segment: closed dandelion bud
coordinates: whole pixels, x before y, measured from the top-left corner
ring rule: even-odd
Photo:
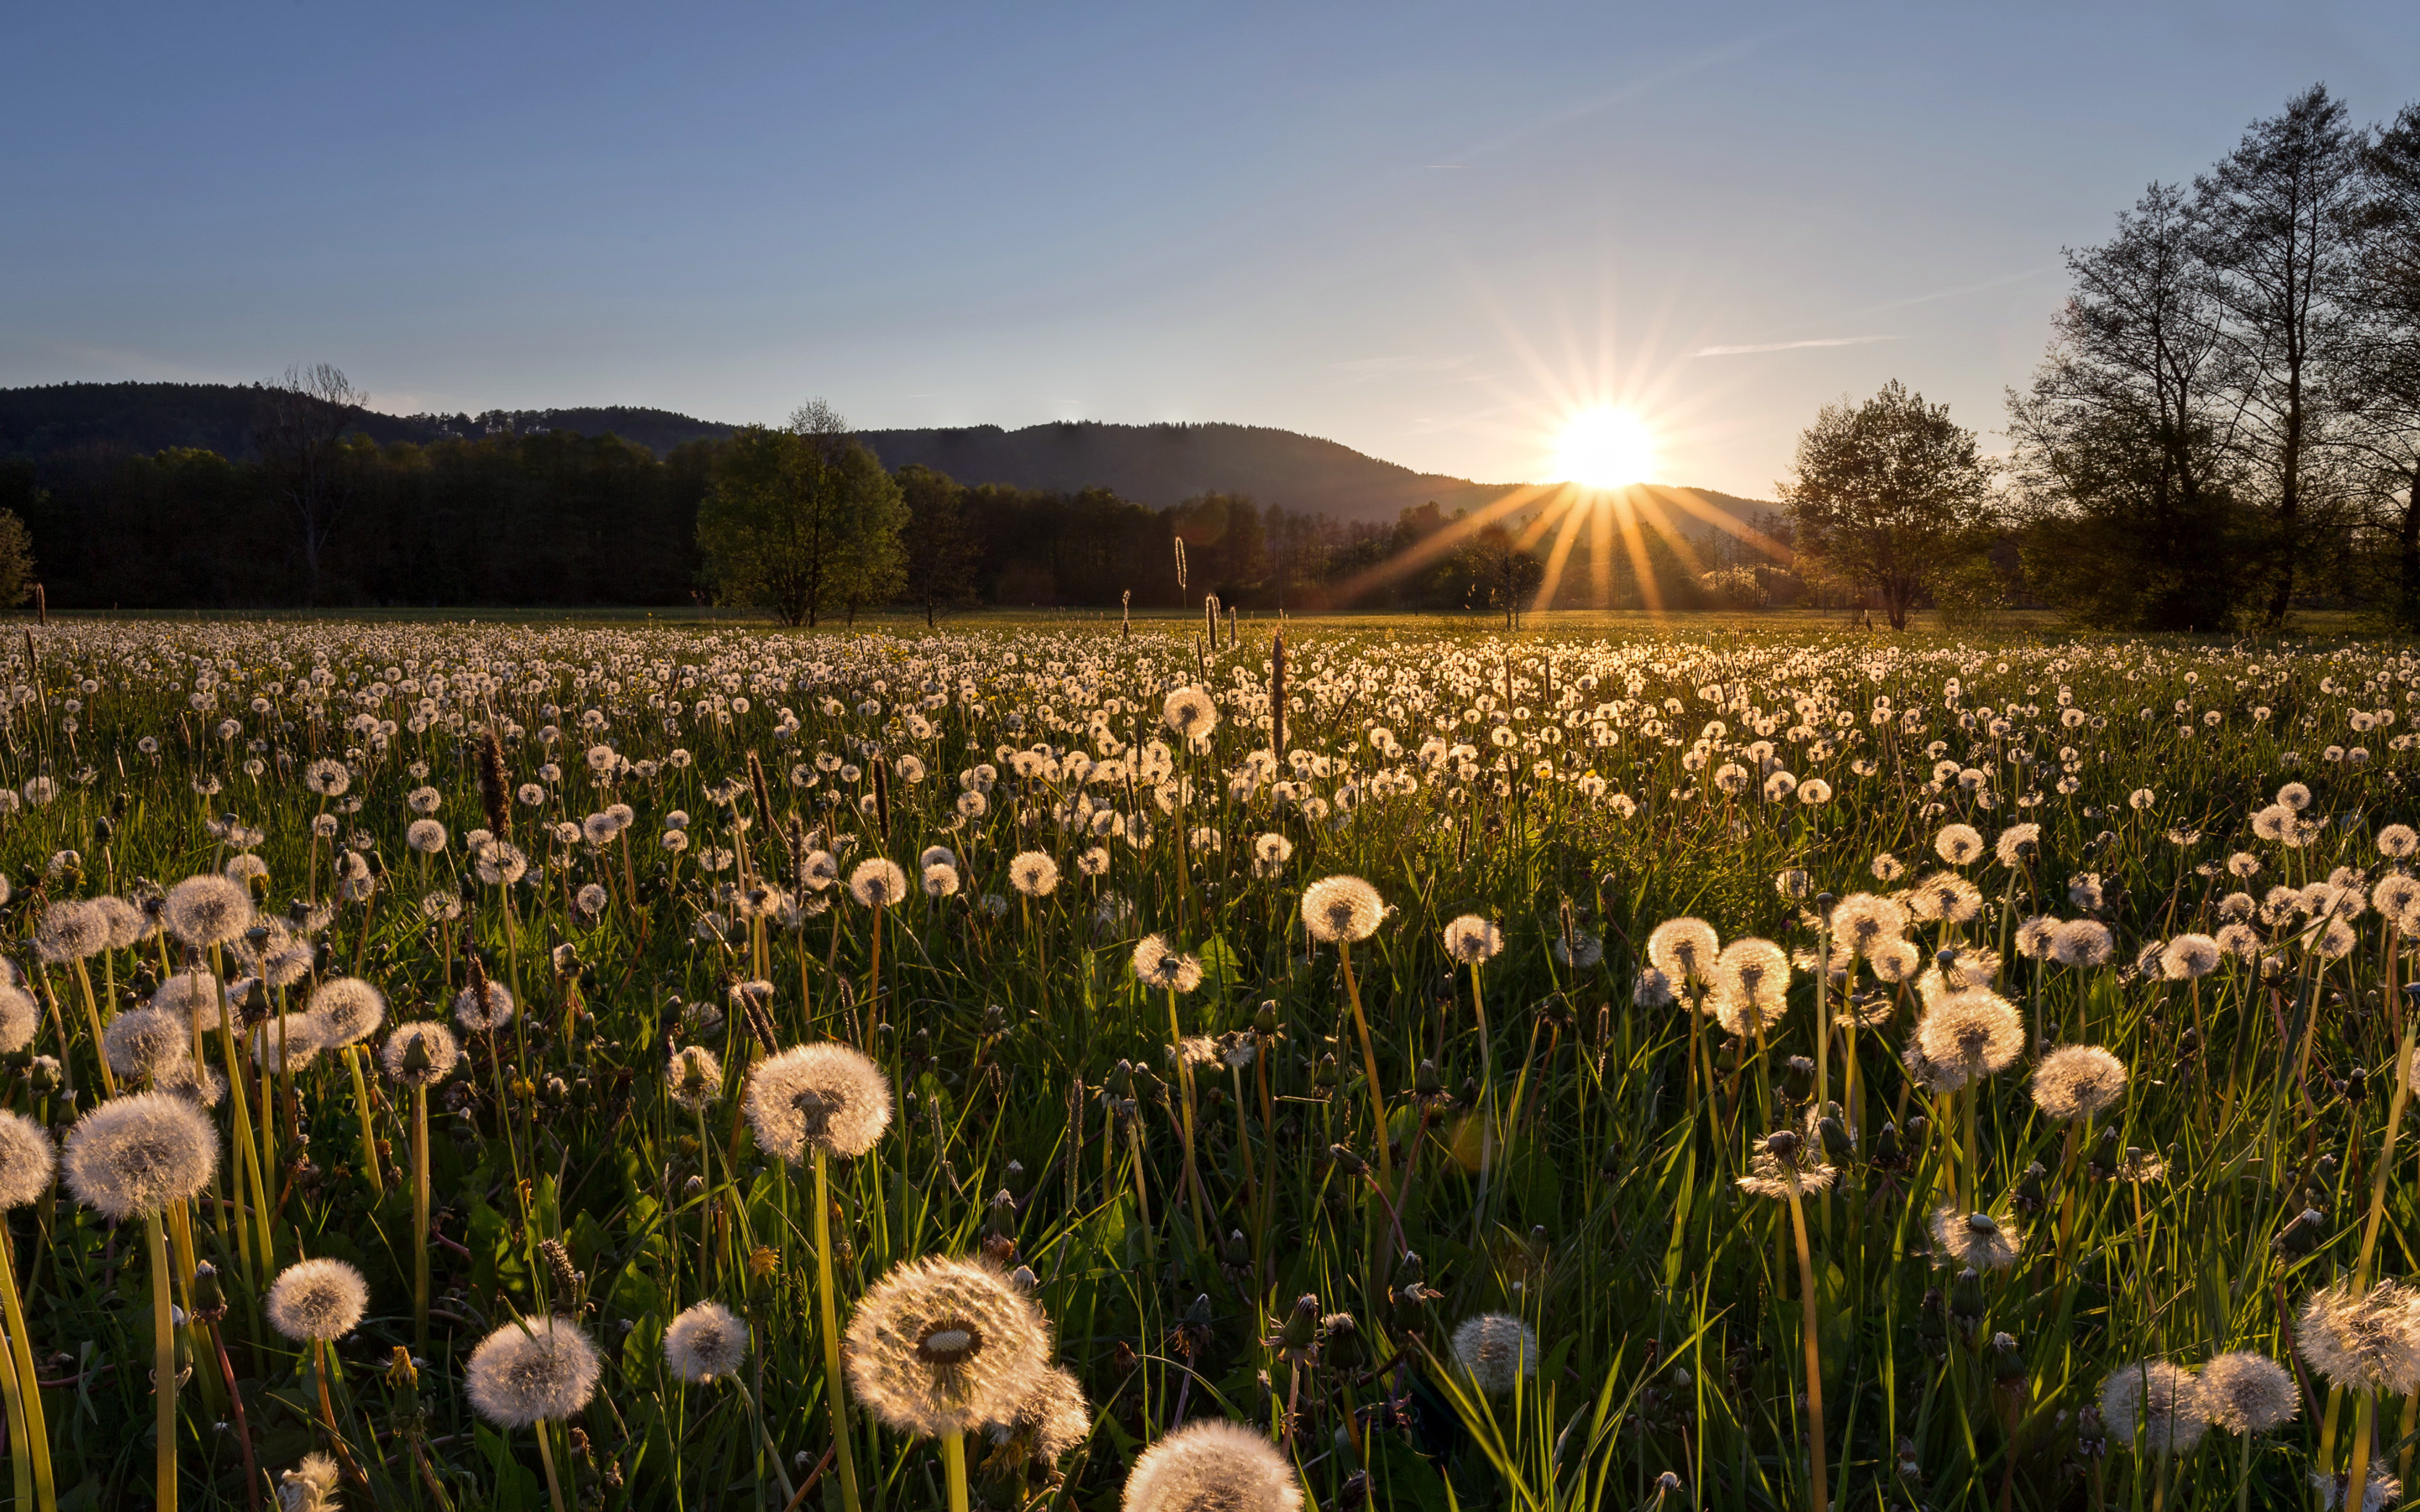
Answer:
[[[1251,1026],[1255,1032],[1264,1036],[1275,1035],[1279,1026],[1277,1005],[1274,999],[1262,1001],[1255,1012]]]
[[[2077,1417],[2075,1453],[2079,1458],[2089,1460],[2105,1457],[2108,1448],[2105,1426],[2097,1407],[2087,1405],[2080,1411]]]
[[[1329,1149],[1330,1157],[1342,1174],[1349,1178],[1361,1176],[1368,1171],[1367,1163],[1342,1144],[1332,1144]]]
[[[1940,1288],[1928,1288],[1921,1301],[1918,1322],[1919,1332],[1935,1349],[1947,1334],[1943,1309],[1944,1298]]]
[[[1930,1119],[1922,1114],[1910,1116],[1904,1126],[1904,1138],[1910,1149],[1919,1147],[1924,1143],[1929,1132]]]
[[[1827,1157],[1836,1161],[1846,1161],[1854,1155],[1854,1147],[1838,1118],[1826,1116],[1818,1121],[1817,1133]]]
[[[1441,1096],[1443,1092],[1443,1083],[1441,1074],[1433,1060],[1422,1059],[1416,1070],[1415,1092],[1421,1098],[1431,1098]]]
[[[1961,1271],[1952,1283],[1950,1304],[1952,1315],[1963,1321],[1971,1322],[1984,1316],[1986,1305],[1978,1273],[1971,1268]]]
[[[2030,1164],[2021,1177],[2011,1199],[2013,1206],[2021,1212],[2031,1213],[2039,1211],[2047,1204],[2042,1183],[2046,1171],[2040,1162],[2036,1161]]]
[[[1873,1159],[1876,1164],[1886,1166],[1897,1165],[1902,1153],[1899,1131],[1896,1123],[1886,1122],[1877,1133]]]
[[[2367,1077],[2365,1070],[2357,1068],[2350,1072],[2340,1088],[2346,1101],[2358,1105],[2366,1101],[2367,1090]]]
[[[1778,1157],[1787,1158],[1794,1154],[1803,1143],[1793,1131],[1780,1130],[1769,1134],[1763,1143],[1767,1151]]]
[[[224,1317],[227,1309],[216,1267],[209,1262],[202,1261],[196,1265],[192,1293],[194,1318],[203,1323],[214,1323]]]
[[[1323,1088],[1333,1088],[1341,1083],[1342,1075],[1336,1057],[1331,1053],[1323,1056],[1313,1070],[1313,1086]]]
[[[1294,1308],[1280,1331],[1276,1347],[1282,1350],[1298,1352],[1309,1350],[1316,1341],[1319,1330],[1319,1299],[1313,1294],[1307,1293],[1298,1297]]]
[[[1353,1371],[1367,1364],[1368,1355],[1355,1318],[1349,1313],[1339,1312],[1327,1315],[1319,1320],[1321,1362],[1329,1368],[1342,1371]]]
[[[2011,1388],[2023,1382],[2028,1374],[2025,1364],[2016,1348],[2016,1340],[2008,1333],[1997,1333],[1993,1337],[1993,1374],[1995,1384],[2005,1388]]]
[[[1786,1064],[1784,1079],[1785,1092],[1793,1101],[1803,1101],[1811,1094],[1814,1085],[1815,1067],[1811,1058],[1801,1056],[1792,1056]]]
[[[2090,1163],[2093,1175],[2102,1180],[2113,1180],[2118,1167],[2119,1156],[2118,1135],[2115,1129],[2104,1128],[2096,1143]]]
[[[2306,1209],[2289,1223],[2276,1237],[2273,1242],[2282,1253],[2296,1258],[2304,1257],[2316,1251],[2324,1241],[2325,1218],[2317,1209]]]

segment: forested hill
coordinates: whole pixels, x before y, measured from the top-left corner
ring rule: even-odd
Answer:
[[[1416,471],[1328,440],[1269,427],[1220,424],[1134,425],[1076,421],[1006,430],[997,425],[864,431],[860,435],[890,469],[921,463],[963,483],[1069,493],[1097,487],[1159,509],[1208,492],[1248,495],[1263,504],[1349,521],[1391,523],[1403,510],[1434,501],[1447,514],[1494,501],[1514,486]],[[159,383],[72,383],[0,390],[0,456],[33,460],[142,455],[175,448],[200,448],[239,462],[254,458],[253,426],[263,395],[260,386]],[[663,457],[687,441],[725,438],[737,427],[660,409],[618,406],[396,416],[365,409],[354,428],[381,444],[568,431],[586,436],[613,435]],[[1774,506],[1705,489],[1691,490],[1710,507],[1745,519]]]

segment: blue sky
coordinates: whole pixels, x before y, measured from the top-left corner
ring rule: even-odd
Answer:
[[[17,65],[1,100],[0,385],[81,379],[252,380],[299,362],[335,361],[389,410],[639,403],[724,420],[772,420],[817,393],[862,426],[1220,419],[1304,430],[1412,466],[1497,482],[1546,477],[1561,417],[1588,402],[1634,407],[1658,433],[1660,478],[1765,496],[1817,408],[1898,376],[1988,433],[2040,353],[2065,246],[2095,241],[2149,178],[2190,178],[2298,88],[2323,80],[2367,120],[2420,97],[2420,6],[2410,4],[1596,4],[1184,6],[51,6],[0,19],[0,47]]]

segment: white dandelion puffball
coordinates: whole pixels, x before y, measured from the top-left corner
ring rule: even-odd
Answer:
[[[540,1421],[560,1421],[580,1411],[593,1393],[602,1369],[599,1358],[590,1340],[570,1318],[531,1318],[506,1323],[491,1332],[473,1351],[466,1368],[467,1390],[473,1409],[489,1422],[504,1427],[522,1427]]]
[[[0,1054],[15,1054],[29,1045],[39,1026],[41,1014],[39,1000],[23,987],[0,982]]]
[[[749,1342],[749,1327],[720,1303],[709,1301],[697,1304],[678,1314],[665,1329],[663,1343],[667,1364],[680,1380],[701,1384],[734,1374],[745,1360]]]
[[[1296,1512],[1304,1500],[1288,1457],[1265,1434],[1225,1419],[1202,1419],[1189,1424],[1156,1443],[1138,1458],[1123,1491],[1120,1512]]]
[[[133,1082],[154,1075],[168,1063],[190,1059],[192,1043],[188,1023],[177,1016],[152,1007],[121,1012],[110,1021],[102,1034],[102,1051],[114,1073]]]
[[[862,905],[878,908],[889,907],[906,900],[909,890],[905,872],[896,863],[881,857],[875,857],[860,863],[850,873],[847,887],[853,899]]]
[[[1365,939],[1374,933],[1384,917],[1385,905],[1373,887],[1357,877],[1337,874],[1312,883],[1301,899],[1301,913],[1306,928],[1314,939],[1322,943],[1351,943]]]
[[[464,1029],[475,1032],[502,1028],[513,1019],[516,1008],[511,993],[500,983],[489,980],[476,987],[465,987],[456,996],[453,1006],[454,1018]]]
[[[0,1211],[12,1210],[34,1202],[51,1186],[57,1165],[56,1149],[45,1128],[23,1115],[0,1111]]]
[[[139,1092],[103,1102],[79,1120],[66,1139],[63,1166],[67,1184],[76,1199],[116,1223],[151,1215],[197,1196],[209,1184],[218,1159],[217,1134],[208,1116],[192,1103],[167,1093]]]
[[[1009,862],[1008,876],[1012,887],[1019,894],[1030,898],[1047,896],[1054,890],[1060,881],[1060,868],[1050,856],[1039,851],[1027,851],[1017,855]]]
[[[188,947],[200,949],[232,941],[251,926],[254,911],[249,894],[243,886],[217,873],[202,873],[178,882],[166,895],[164,914],[167,930]]]
[[[763,1060],[750,1072],[744,1107],[759,1147],[794,1165],[802,1163],[813,1148],[845,1158],[862,1154],[873,1148],[891,1122],[893,1102],[888,1078],[870,1058],[845,1045],[828,1042],[791,1047]]]
[[[1047,1367],[1049,1326],[1022,1289],[993,1266],[977,1261],[930,1257],[896,1266],[861,1299],[845,1335],[845,1359],[849,1387],[860,1401],[895,1430],[931,1437],[966,1432],[1014,1412]]]
[[[1461,964],[1478,965],[1495,958],[1504,949],[1502,932],[1498,926],[1476,915],[1466,915],[1450,921],[1443,929],[1443,946],[1450,958]]]
[[[1509,1395],[1522,1378],[1534,1376],[1538,1365],[1539,1346],[1535,1331],[1519,1318],[1504,1313],[1488,1313],[1469,1318],[1457,1327],[1450,1341],[1455,1359],[1481,1391],[1491,1395]]]
[[[451,1031],[437,1022],[416,1022],[400,1025],[388,1036],[380,1051],[380,1065],[389,1078],[408,1086],[427,1087],[442,1082],[451,1074],[460,1057],[458,1044]]]
[[[273,1281],[263,1304],[271,1325],[287,1339],[331,1341],[351,1331],[365,1314],[368,1301],[367,1284],[359,1271],[343,1260],[313,1257],[289,1266]]]
[[[327,980],[312,993],[307,1012],[319,1023],[324,1044],[334,1047],[356,1043],[376,1030],[384,1018],[386,1008],[384,996],[374,985],[359,978],[346,977]]]

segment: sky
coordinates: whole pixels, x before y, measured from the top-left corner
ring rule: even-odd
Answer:
[[[0,49],[16,62],[0,115],[0,386],[78,380],[249,381],[329,360],[391,412],[641,404],[726,422],[773,421],[819,395],[861,428],[1091,420],[1239,422],[1311,433],[1417,469],[1499,483],[1550,479],[1572,415],[1618,406],[1652,437],[1653,479],[1768,498],[1819,408],[1900,378],[2001,448],[2005,390],[2027,379],[2063,292],[2062,249],[2097,242],[2149,180],[2191,179],[2299,89],[2322,81],[2366,121],[2420,100],[2420,4],[2393,3],[1771,4],[1002,6],[109,5],[9,8]]]

